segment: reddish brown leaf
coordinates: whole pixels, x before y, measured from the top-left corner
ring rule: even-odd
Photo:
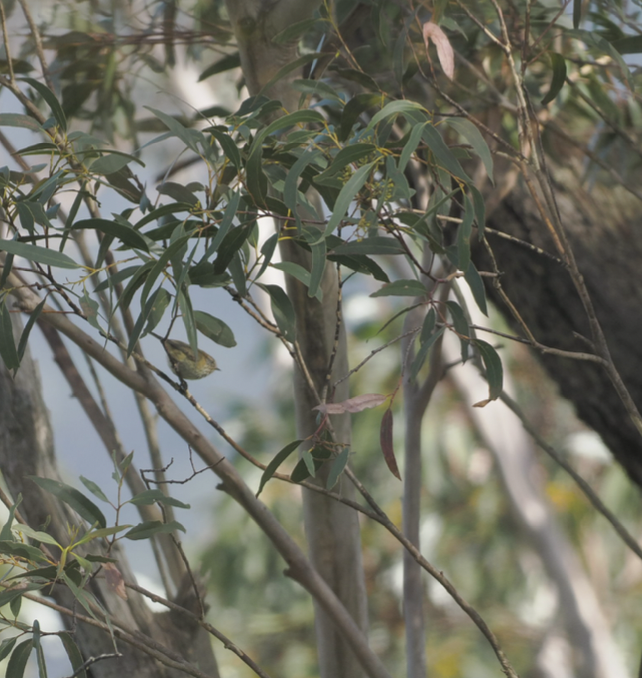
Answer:
[[[122,575],[114,563],[105,563],[103,566],[103,570],[105,577],[105,579],[110,589],[123,600],[127,600],[128,598],[124,581]]]
[[[444,72],[448,78],[452,80],[454,76],[454,53],[447,36],[437,24],[430,22],[426,22],[423,26],[423,36],[427,54],[430,41],[432,40],[436,47],[438,58]]]
[[[393,448],[393,418],[391,408],[384,413],[381,424],[380,435],[380,443],[384,458],[389,469],[395,477],[401,480]]]

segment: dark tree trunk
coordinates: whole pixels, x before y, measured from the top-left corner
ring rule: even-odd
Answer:
[[[639,310],[642,306],[642,203],[621,188],[598,183],[591,185],[582,184],[569,166],[555,169],[553,181],[563,224],[603,329],[615,364],[638,407],[642,407],[642,315]],[[501,285],[537,340],[544,345],[569,351],[592,352],[587,318],[569,273],[561,262],[520,244],[489,233],[488,240],[494,252],[501,275]],[[599,434],[634,482],[642,487],[642,440],[615,391],[604,369],[593,363],[543,354],[541,361],[560,388],[562,394],[575,405],[579,417]],[[553,257],[557,255],[552,239],[526,186],[520,181],[492,213],[487,223],[492,228],[536,246]],[[490,270],[491,266],[487,255],[480,246],[477,251],[477,262],[482,269]],[[509,311],[490,285],[489,292],[503,312]],[[519,332],[518,324],[512,320],[515,331]]]

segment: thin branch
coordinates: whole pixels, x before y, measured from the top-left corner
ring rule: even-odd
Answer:
[[[642,548],[635,539],[626,529],[619,520],[602,501],[591,487],[573,468],[556,449],[545,441],[534,426],[530,423],[517,403],[505,392],[499,397],[506,405],[520,420],[524,428],[543,451],[547,454],[562,468],[569,474],[596,510],[605,517],[625,543],[638,557],[642,559]]]
[[[161,604],[198,624],[221,642],[225,648],[229,650],[235,654],[261,678],[270,678],[268,674],[264,671],[242,650],[232,641],[220,631],[210,624],[187,609],[145,589],[135,584],[126,582],[125,585],[129,588],[143,595],[152,601]]]
[[[153,402],[162,418],[191,446],[222,480],[222,488],[236,500],[259,526],[288,564],[288,574],[302,585],[315,599],[334,622],[366,672],[372,678],[391,678],[380,659],[369,648],[365,637],[336,595],[313,567],[300,548],[274,516],[254,495],[234,467],[195,426],[177,406],[169,395],[151,375],[141,375],[129,368],[105,350],[103,346],[63,315],[49,312],[43,314],[43,318],[76,344],[130,389],[136,390]],[[12,272],[7,282],[11,293],[18,298],[23,309],[32,312],[40,302],[39,297]]]
[[[32,37],[33,37],[37,55],[41,65],[43,75],[46,83],[50,90],[55,91],[54,87],[44,53],[42,40],[40,32],[34,20],[26,0],[19,0],[22,9],[30,29]]]

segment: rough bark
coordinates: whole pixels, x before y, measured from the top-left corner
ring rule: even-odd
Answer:
[[[642,406],[642,355],[639,338],[642,334],[642,317],[638,311],[642,302],[642,283],[638,272],[642,257],[642,203],[617,186],[583,184],[570,165],[556,168],[553,179],[563,223],[607,340],[615,364],[638,407]],[[560,262],[517,243],[489,234],[488,239],[496,256],[502,286],[537,340],[545,345],[571,351],[590,352],[590,332],[584,311],[568,271]],[[574,403],[579,417],[599,434],[634,482],[642,487],[642,442],[604,370],[593,363],[543,354],[540,359],[560,388],[562,395]],[[533,245],[552,255],[556,254],[552,240],[526,187],[520,181],[491,214],[487,225]],[[491,264],[480,247],[476,257],[480,266],[488,270]],[[490,285],[490,293],[504,312],[508,310]]]

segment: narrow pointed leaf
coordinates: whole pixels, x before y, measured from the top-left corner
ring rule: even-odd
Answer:
[[[294,451],[298,448],[302,441],[301,440],[297,440],[290,443],[280,450],[266,467],[262,475],[256,496],[259,496],[268,480],[272,477],[279,467],[291,454]]]
[[[392,474],[401,481],[401,478],[394,453],[393,442],[393,417],[391,409],[387,409],[382,419],[380,431],[380,443],[382,452],[387,465]]]
[[[52,479],[33,476],[27,476],[40,487],[70,506],[79,515],[90,524],[98,523],[101,528],[106,527],[106,520],[103,514],[97,506],[80,492],[73,487]]]
[[[61,268],[72,269],[80,268],[80,265],[68,256],[63,253],[38,246],[16,241],[0,239],[0,250],[19,256],[31,261],[45,265]]]

